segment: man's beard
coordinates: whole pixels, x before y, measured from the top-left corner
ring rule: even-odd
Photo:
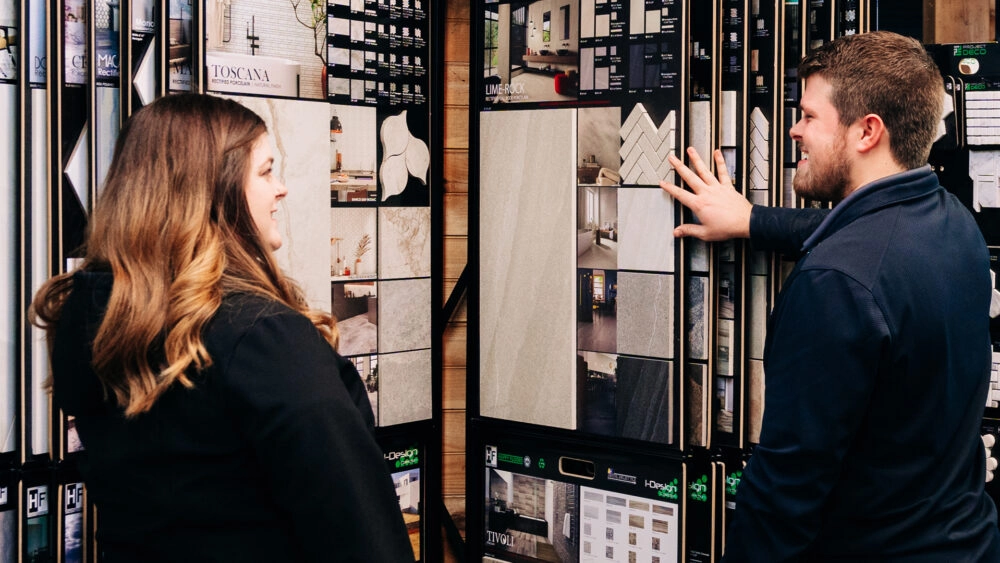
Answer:
[[[797,172],[793,180],[793,190],[800,196],[807,199],[826,202],[838,202],[845,197],[849,184],[850,165],[846,153],[846,140],[841,136],[835,143],[830,155],[825,157],[818,162],[814,160],[809,160],[808,169],[805,173]]]

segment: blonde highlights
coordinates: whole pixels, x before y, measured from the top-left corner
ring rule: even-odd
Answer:
[[[254,143],[268,132],[259,116],[233,101],[206,95],[178,94],[163,97],[133,115],[121,132],[103,190],[93,212],[83,268],[110,270],[115,279],[105,315],[94,339],[92,367],[108,393],[113,395],[128,417],[148,411],[165,390],[176,384],[192,387],[191,374],[212,364],[201,335],[228,293],[253,293],[277,300],[307,316],[334,348],[337,343],[336,321],[328,314],[310,309],[297,285],[283,274],[261,237],[248,209],[244,187],[250,172],[250,156]],[[31,309],[32,322],[46,329],[51,343],[62,305],[73,286],[70,273],[52,278],[39,289]]]

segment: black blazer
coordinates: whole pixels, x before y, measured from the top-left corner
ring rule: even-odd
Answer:
[[[105,309],[112,282],[110,273],[76,273],[72,292],[64,308],[53,346],[54,403],[75,419],[86,452],[80,466],[88,493],[98,507],[98,544],[107,561],[413,561],[413,553],[383,455],[372,434],[373,415],[358,374],[351,363],[337,355],[307,318],[280,304],[250,294],[227,297],[204,333],[204,342],[214,364],[193,377],[194,388],[172,387],[146,413],[127,420],[113,401],[107,401],[90,365],[90,344]]]

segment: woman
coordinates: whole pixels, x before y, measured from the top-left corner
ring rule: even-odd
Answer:
[[[108,561],[412,561],[413,554],[385,462],[371,432],[374,420],[364,387],[353,365],[336,354],[337,327],[329,314],[309,309],[300,290],[282,273],[271,254],[283,242],[273,215],[287,190],[272,173],[273,159],[264,123],[256,114],[232,101],[204,95],[181,94],[164,97],[135,113],[121,132],[103,190],[93,212],[85,259],[78,271],[54,277],[40,289],[32,306],[33,322],[46,329],[51,349],[53,403],[74,417],[87,455],[80,465],[89,492],[98,509],[98,544]]]

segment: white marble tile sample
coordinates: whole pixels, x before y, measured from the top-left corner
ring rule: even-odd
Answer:
[[[47,160],[49,153],[46,139],[48,128],[46,112],[31,112],[31,143],[30,147],[31,169],[30,187],[31,209],[29,220],[30,240],[30,291],[33,296],[48,276],[49,264],[48,252],[52,239],[48,225],[48,208],[47,187],[49,164]],[[28,392],[31,404],[30,422],[27,431],[27,442],[19,445],[32,455],[47,453],[49,428],[48,395],[44,389],[44,383],[49,377],[49,360],[45,334],[42,329],[32,326],[30,330],[30,385]],[[31,107],[42,108],[47,105],[47,89],[30,89]],[[38,9],[40,3],[31,3],[32,9]]]
[[[738,92],[734,90],[723,90],[721,98],[722,102],[721,106],[721,122],[722,136],[721,145],[726,146],[735,146],[737,143],[737,118]]]
[[[0,154],[0,174],[3,179],[3,185],[10,189],[0,190],[0,216],[5,218],[0,231],[0,282],[6,304],[19,303],[20,279],[18,264],[20,260],[19,221],[14,219],[22,213],[19,190],[12,188],[18,184],[17,150],[2,150]],[[19,306],[5,305],[0,316],[0,373],[6,374],[0,378],[0,453],[14,451],[17,443],[16,436],[18,363],[18,339],[14,337],[18,332]],[[11,124],[16,123],[18,91],[17,85],[1,84],[0,89],[0,110],[4,123]],[[9,126],[4,128],[1,146],[16,147],[20,145],[17,128]]]
[[[595,69],[594,74],[594,85],[595,89],[608,89],[610,86],[610,68],[602,66]]]
[[[379,275],[380,279],[423,277],[430,277],[431,273],[430,257],[431,253],[431,211],[429,207],[381,207],[379,211]]]
[[[595,32],[594,33],[595,37],[606,37],[610,36],[610,26],[611,18],[609,14],[602,14],[596,16]]]
[[[480,411],[483,416],[572,429],[576,424],[576,289],[575,285],[576,247],[576,109],[549,110],[488,112],[481,114],[482,141],[480,151],[480,206],[478,211],[480,224]]]
[[[428,419],[432,418],[432,366],[430,350],[417,350],[408,352],[389,354],[380,354],[378,358],[379,395],[378,426],[386,426]]]
[[[661,272],[673,272],[676,240],[673,234],[674,224],[674,202],[672,197],[663,190],[658,188],[631,188],[618,190],[618,223],[620,234],[618,253],[618,268],[625,270],[637,270]]]
[[[282,247],[275,253],[280,266],[300,284],[311,306],[325,310],[330,309],[330,266],[325,260],[316,260],[317,256],[329,255],[328,240],[322,234],[330,231],[329,199],[329,104],[324,101],[315,101],[246,97],[233,98],[262,117],[270,134],[274,159],[274,169],[278,179],[288,188],[288,194],[279,206],[277,216],[283,241]]]
[[[675,318],[674,303],[674,277],[670,275],[636,273],[619,271],[618,276],[617,319],[617,344],[619,354],[625,354],[648,357],[669,359],[674,357]]]
[[[431,309],[431,282],[430,278],[404,280],[380,281],[378,301],[379,353],[386,353],[431,348],[431,319],[428,313]]]

